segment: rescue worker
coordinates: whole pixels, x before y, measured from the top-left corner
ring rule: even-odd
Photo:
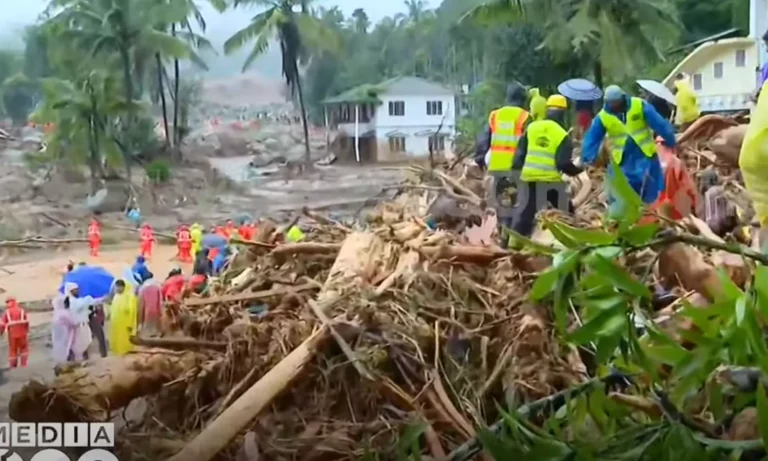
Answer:
[[[241,239],[245,241],[251,241],[255,238],[254,228],[250,222],[244,220],[241,224],[238,229],[238,234]]]
[[[152,229],[150,225],[145,223],[142,227],[140,231],[140,255],[146,258],[151,258],[152,254],[153,247],[155,240],[154,234]]]
[[[542,120],[545,118],[547,111],[547,100],[540,93],[539,88],[531,88],[528,93],[530,98],[530,114],[534,121],[538,120]]]
[[[170,271],[162,286],[162,292],[164,300],[176,302],[180,301],[186,284],[186,279],[184,276],[181,268],[176,267]]]
[[[28,344],[29,322],[26,311],[18,304],[15,298],[8,298],[6,301],[6,308],[0,321],[0,334],[4,334],[7,330],[9,349],[9,364],[11,368],[16,368],[19,364],[24,369],[27,365],[29,351]]]
[[[513,82],[507,88],[506,105],[490,113],[488,123],[478,139],[474,160],[480,167],[492,171],[507,171],[511,170],[513,159],[519,138],[523,133],[526,126],[531,121],[529,112],[522,108],[525,104],[526,90],[520,82]]]
[[[226,233],[226,229],[222,226],[215,226],[213,233],[227,240],[229,239]],[[211,248],[209,253],[209,257],[210,261],[214,260],[220,251],[220,247],[218,245]]]
[[[88,229],[87,234],[88,243],[90,252],[90,255],[95,257],[98,256],[99,247],[102,240],[100,234],[100,229],[98,221],[95,219],[91,219]]]
[[[568,107],[566,98],[558,93],[549,97],[546,102],[547,110],[545,119],[532,122],[527,128],[518,144],[513,165],[513,170],[521,170],[520,180],[527,188],[527,194],[518,193],[518,197],[524,197],[524,202],[516,205],[521,208],[513,225],[514,230],[524,236],[530,236],[534,230],[536,213],[550,204],[553,208],[558,208],[559,202],[568,198],[559,196],[566,193],[566,188],[561,175],[576,176],[581,173],[582,169],[574,165],[572,160],[573,144],[565,127],[565,115]],[[573,206],[568,199],[567,203],[569,212],[573,212]]]
[[[688,76],[680,72],[676,77],[674,84],[674,91],[676,99],[676,109],[675,124],[683,130],[685,129],[700,116],[700,111],[695,91],[691,87]]]
[[[605,105],[595,118],[585,136],[582,147],[582,165],[594,164],[598,157],[603,139],[608,136],[611,145],[610,154],[612,161],[608,173],[613,174],[614,163],[622,170],[632,188],[647,205],[655,202],[664,188],[664,176],[656,149],[653,132],[657,133],[668,147],[674,148],[676,143],[674,130],[669,121],[663,119],[651,105],[639,98],[628,96],[619,86],[611,85],[605,90]],[[609,214],[615,217],[623,212],[623,205],[611,194],[609,198]]]
[[[768,93],[764,91],[766,84],[760,90],[756,105],[751,115],[751,119],[741,147],[739,159],[739,165],[746,189],[751,199],[760,228],[757,240],[763,253],[768,254],[768,183],[765,179],[765,173],[768,169]]]
[[[187,225],[183,224],[179,226],[176,235],[178,252],[177,257],[179,261],[190,263],[192,262],[192,256],[191,252],[192,248],[192,241],[190,231]]]
[[[202,246],[202,238],[203,234],[202,232],[202,228],[199,223],[194,223],[190,229],[190,236],[192,244],[191,251],[192,255],[196,255],[201,250]]]
[[[235,225],[233,220],[229,219],[226,223],[226,227],[224,227],[224,234],[227,238],[228,239],[235,235],[236,231]]]

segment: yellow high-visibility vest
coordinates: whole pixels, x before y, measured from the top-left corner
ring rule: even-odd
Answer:
[[[647,157],[652,157],[656,152],[656,148],[652,132],[646,122],[643,112],[643,100],[632,96],[629,109],[626,115],[626,123],[622,123],[619,118],[603,109],[599,112],[598,116],[606,130],[609,139],[611,143],[611,152],[613,159],[617,164],[621,164],[624,149],[628,137],[631,137]]]
[[[533,121],[526,130],[527,142],[527,148],[524,165],[522,169],[521,180],[528,182],[552,182],[561,181],[561,175],[556,166],[556,156],[557,150],[561,143],[569,134],[557,122],[550,120]]]
[[[522,135],[525,122],[529,116],[528,112],[521,108],[512,106],[506,106],[491,112],[489,119],[489,126],[492,132],[490,147],[490,160],[487,166],[489,171],[510,171],[519,139]]]

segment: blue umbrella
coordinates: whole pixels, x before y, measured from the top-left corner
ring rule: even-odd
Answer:
[[[90,296],[97,298],[105,296],[109,294],[115,279],[112,275],[103,268],[98,266],[83,266],[75,269],[64,276],[59,292],[64,293],[64,285],[67,283],[75,283],[78,285],[80,296]]]
[[[558,92],[562,95],[569,99],[577,101],[594,101],[602,98],[602,90],[589,80],[577,78],[568,80],[558,85]]]
[[[204,235],[201,242],[203,247],[208,249],[215,248],[220,248],[228,246],[228,240],[224,237],[220,235],[210,233]]]

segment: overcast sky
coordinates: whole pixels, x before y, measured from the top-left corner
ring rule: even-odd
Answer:
[[[13,33],[22,27],[35,21],[38,16],[48,2],[47,0],[2,0],[3,6],[0,16],[0,31],[6,31]],[[359,0],[318,0],[315,4],[327,6],[338,5],[344,10],[346,14],[350,14],[355,8],[363,7],[374,22],[385,16],[404,11],[404,5],[402,1],[395,0],[383,1]],[[253,15],[248,12],[241,10],[230,11],[220,15],[207,8],[203,0],[198,2],[206,11],[206,19],[213,34],[218,35],[224,35],[228,32],[231,34],[248,22],[248,19]],[[7,33],[0,33],[0,37],[5,37]],[[0,43],[1,49],[4,43]]]

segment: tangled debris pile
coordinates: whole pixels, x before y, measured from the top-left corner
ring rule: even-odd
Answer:
[[[620,366],[613,353],[620,345],[624,352],[623,368],[658,378],[660,362],[643,369],[628,360],[639,340],[632,334],[621,342],[641,307],[651,310],[647,329],[662,337],[655,328],[669,328],[680,339],[662,345],[680,355],[700,324],[680,321],[681,300],[655,315],[650,308],[649,274],[658,259],[658,277],[668,288],[681,287],[713,301],[723,292],[723,282],[705,254],[690,245],[703,244],[727,253],[728,245],[677,231],[658,236],[658,226],[623,222],[615,232],[567,225],[560,216],[544,216],[547,230],[554,238],[518,239],[523,244],[515,250],[469,245],[458,228],[477,221],[485,206],[483,181],[472,177],[471,168],[461,163],[433,170],[413,168],[416,176],[393,201],[381,204],[363,229],[355,229],[304,211],[314,221],[304,243],[280,243],[283,233],[270,223],[262,227],[257,242],[246,242],[228,272],[212,284],[209,297],[187,296],[182,304],[167,306],[163,338],[135,338],[138,349],[129,355],[63,369],[51,383],[30,382],[10,401],[10,416],[17,421],[105,421],[136,398],[147,399],[143,416],[126,424],[118,438],[121,459],[188,459],[341,460],[363,459],[368,453],[382,453],[387,460],[413,450],[441,460],[468,440],[488,434],[480,429],[501,418],[500,402],[513,409],[588,382],[608,364]],[[424,218],[438,196],[449,195],[467,211],[459,222],[442,222],[442,230],[431,230]],[[593,223],[601,203],[599,181],[581,180],[582,207],[573,223]],[[665,422],[665,413],[639,395],[618,394],[617,400]],[[749,279],[749,268],[742,258],[720,262],[740,284]],[[473,453],[464,448],[450,459],[468,459]],[[404,436],[415,422],[423,429],[413,437]],[[592,305],[595,295],[613,302]]]

